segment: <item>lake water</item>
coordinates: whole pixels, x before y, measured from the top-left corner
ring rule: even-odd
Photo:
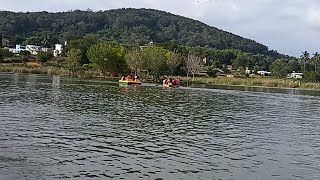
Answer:
[[[320,179],[320,96],[315,92],[309,92],[287,90],[281,93],[274,93],[183,87],[173,89],[147,84],[140,87],[119,87],[117,83],[94,80],[89,81],[51,76],[8,74],[0,74],[0,180],[31,179],[131,179],[220,179],[255,180]]]

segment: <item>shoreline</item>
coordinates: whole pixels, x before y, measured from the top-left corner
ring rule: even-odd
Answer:
[[[198,85],[215,86],[220,86],[231,87],[235,87],[252,88],[256,88],[273,89],[290,90],[294,90],[311,91],[315,91],[320,92],[320,89],[314,89],[298,88],[282,87],[278,87],[262,86],[251,86],[241,85],[237,85],[221,84],[207,84],[201,83],[203,84],[195,83],[194,84],[194,85]],[[191,86],[186,86],[189,87]],[[217,89],[219,89],[218,87]]]
[[[304,81],[293,79],[284,79],[262,78],[236,78],[218,77],[214,78],[202,77],[197,77],[193,82],[192,78],[188,77],[181,77],[181,81],[193,84],[202,84],[210,86],[210,85],[214,86],[215,85],[239,87],[248,87],[257,88],[261,87],[268,88],[289,89],[300,90],[313,90],[320,91],[320,83],[302,82]]]
[[[299,80],[293,79],[284,79],[262,78],[238,78],[216,77],[196,77],[193,81],[192,77],[187,77],[179,76],[183,84],[189,84],[213,86],[224,86],[237,87],[260,88],[284,89],[297,90],[309,90],[320,91],[320,83],[316,83],[304,82]],[[0,63],[0,73],[14,73],[33,74],[56,75],[67,77],[71,77],[87,79],[100,79],[113,80],[117,80],[121,77],[109,76],[103,76],[97,71],[93,71],[87,70],[77,71],[73,74],[68,70],[60,67],[50,66],[29,66],[26,64],[6,64]],[[144,80],[144,82],[153,82],[148,80]]]

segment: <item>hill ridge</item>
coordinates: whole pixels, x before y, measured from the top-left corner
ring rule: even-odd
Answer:
[[[12,43],[40,43],[45,38],[50,37],[49,42],[54,43],[83,36],[87,34],[94,34],[105,40],[128,44],[141,45],[152,40],[158,43],[173,43],[181,45],[196,47],[196,46],[220,49],[235,49],[254,54],[264,54],[266,55],[270,53],[268,47],[255,41],[206,24],[201,21],[164,11],[160,10],[143,8],[139,9],[133,8],[122,8],[103,11],[80,10],[76,10],[64,12],[20,12],[0,11],[0,34],[10,37]]]

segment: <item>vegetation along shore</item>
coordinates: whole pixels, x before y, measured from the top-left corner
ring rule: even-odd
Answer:
[[[274,50],[270,50],[265,46],[256,42],[204,24],[198,21],[175,15],[161,11],[144,9],[120,9],[102,12],[82,11],[73,11],[62,13],[50,13],[46,12],[30,13],[16,13],[1,11],[0,15],[4,17],[0,20],[0,24],[6,24],[6,26],[0,26],[0,34],[2,41],[0,52],[0,72],[32,73],[89,78],[102,77],[110,77],[117,78],[123,75],[137,73],[143,80],[159,82],[164,77],[180,76],[183,82],[233,85],[279,87],[314,89],[319,89],[320,75],[319,67],[320,55],[316,52],[311,55],[306,51],[302,53],[300,58],[281,54]],[[37,17],[37,21],[32,21],[33,17]]]

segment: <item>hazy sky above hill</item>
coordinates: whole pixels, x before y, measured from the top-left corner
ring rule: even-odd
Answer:
[[[93,10],[106,10],[126,7],[159,9],[198,20],[210,25],[256,41],[266,45],[271,49],[275,49],[279,52],[291,55],[300,56],[301,52],[307,50],[313,53],[320,50],[320,22],[320,0],[88,0],[30,0],[26,1],[18,0],[0,0],[0,10],[19,11],[48,11],[52,12],[73,10],[78,9],[85,10],[89,8]]]

